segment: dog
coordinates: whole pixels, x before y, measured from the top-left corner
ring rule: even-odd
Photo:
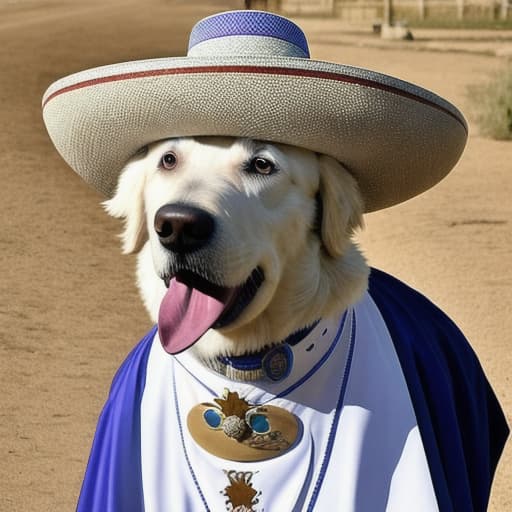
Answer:
[[[123,253],[138,253],[137,283],[151,319],[159,324],[159,333],[153,331],[144,342],[148,347],[144,397],[130,398],[129,419],[140,399],[140,438],[143,493],[138,497],[124,492],[116,498],[124,510],[195,510],[202,501],[207,510],[215,510],[224,499],[228,510],[257,511],[262,500],[271,510],[289,496],[282,509],[322,509],[336,497],[342,510],[445,510],[436,494],[436,478],[427,455],[429,439],[420,436],[421,416],[413,411],[397,358],[390,353],[385,324],[371,318],[375,311],[367,306],[370,269],[352,237],[363,224],[363,201],[356,182],[345,167],[331,157],[297,147],[242,138],[184,137],[155,142],[140,149],[121,173],[115,195],[103,204],[108,213],[126,222],[121,236]],[[302,431],[290,445],[298,444],[293,462],[279,456],[284,440],[275,438],[264,450],[262,466],[241,465],[246,453],[232,454],[233,446],[248,444],[247,436],[238,439],[232,433],[198,427],[208,413],[227,424],[229,417],[212,402],[193,406],[203,395],[202,386],[219,386],[219,381],[209,381],[208,373],[220,371],[219,360],[235,360],[279,349],[294,333],[308,331],[324,318],[334,326],[343,318],[333,345],[324,347],[314,368],[334,358],[335,363],[320,378],[309,370],[298,381],[307,380],[298,391],[276,393],[299,418]],[[199,294],[229,297],[218,312],[190,335],[187,329],[166,334],[166,301],[186,301],[180,291],[173,293],[173,281]],[[275,409],[254,405],[244,397],[267,396],[274,389],[268,379],[287,382],[289,372],[265,375],[222,366],[227,387],[217,404],[230,402],[268,418]],[[80,511],[92,508],[90,497],[100,494],[95,460],[105,448],[94,448],[83,490]],[[339,334],[347,320],[343,313],[351,308],[371,326],[362,326],[363,348],[352,351],[354,339]],[[384,282],[384,292],[406,293],[421,325],[426,306],[400,284]],[[183,303],[173,321],[202,323]],[[343,462],[329,463],[334,479],[322,475],[321,452],[324,461],[335,456]],[[183,414],[189,409],[188,428],[200,448],[186,440]],[[426,356],[424,366],[437,384],[439,371]],[[441,431],[446,430],[447,404],[441,403]],[[262,480],[269,451],[274,472]],[[172,374],[175,407],[170,407],[169,380]],[[219,467],[205,459],[207,451],[221,461]],[[123,435],[117,431],[110,442],[122,446]],[[418,343],[423,346],[432,334],[426,332]],[[341,343],[346,343],[349,351],[337,355]],[[379,289],[374,283],[373,299],[378,303]],[[350,481],[341,489],[336,476]],[[175,369],[169,353],[184,367]],[[134,479],[118,469],[122,481]],[[356,321],[355,313],[348,329],[353,333]],[[176,476],[190,473],[195,486],[190,487],[190,478]],[[110,396],[117,396],[115,381]],[[320,455],[313,456],[315,441]],[[111,418],[108,423],[126,423]],[[360,469],[354,471],[354,456]],[[105,430],[100,419],[98,432]],[[320,331],[313,331],[315,343]]]
[[[369,267],[352,238],[355,229],[362,225],[363,203],[355,181],[339,162],[330,157],[292,146],[273,144],[248,139],[212,138],[181,138],[153,143],[135,156],[122,173],[115,196],[104,203],[108,214],[125,219],[125,229],[121,236],[124,253],[138,252],[137,281],[142,298],[152,320],[158,322],[158,312],[166,291],[165,282],[179,274],[185,282],[203,281],[202,285],[243,290],[256,268],[261,270],[262,281],[249,303],[222,327],[207,330],[192,348],[201,359],[209,359],[219,356],[235,356],[259,351],[320,318],[335,316],[359,300],[367,286]],[[172,217],[183,217],[190,207],[200,212],[184,228],[192,231],[208,215],[212,226],[198,247],[195,240],[188,246],[185,240],[175,245],[168,242],[161,223],[172,225]],[[171,219],[166,221],[164,208],[169,209]]]
[[[469,135],[463,115],[450,103],[422,88],[373,71],[311,59],[305,34],[291,20],[264,11],[231,11],[204,18],[192,29],[187,56],[114,64],[73,74],[50,85],[43,98],[43,113],[48,132],[60,154],[82,178],[106,196],[105,209],[112,216],[124,219],[123,252],[137,254],[137,283],[154,325],[128,356],[116,374],[98,424],[77,508],[79,512],[210,511],[240,512],[338,510],[359,512],[415,510],[421,512],[486,511],[493,475],[509,431],[504,416],[474,352],[456,325],[425,297],[393,277],[368,266],[352,235],[363,226],[363,214],[402,203],[435,185],[456,165]]]

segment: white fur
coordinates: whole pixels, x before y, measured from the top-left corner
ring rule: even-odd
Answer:
[[[342,165],[330,157],[295,147],[241,139],[208,137],[173,139],[150,144],[145,154],[136,155],[121,174],[116,194],[104,204],[109,214],[126,219],[122,237],[124,253],[139,252],[137,275],[142,298],[153,320],[157,321],[159,305],[166,291],[161,278],[169,264],[169,253],[160,243],[153,226],[155,213],[163,205],[175,202],[188,203],[206,210],[215,217],[216,229],[213,241],[194,255],[195,270],[206,273],[209,279],[225,286],[241,285],[258,265],[264,270],[265,280],[254,299],[234,323],[218,330],[210,329],[193,347],[202,358],[218,355],[237,355],[256,350],[282,339],[295,330],[322,317],[335,315],[357,301],[366,289],[369,270],[363,257],[351,239],[354,230],[362,225],[363,206],[356,182]],[[257,155],[273,161],[279,170],[270,176],[248,174],[243,165]],[[171,149],[177,156],[177,167],[169,171],[158,166],[162,155]],[[320,230],[314,230],[317,202],[315,198],[318,193],[322,197],[323,211]]]

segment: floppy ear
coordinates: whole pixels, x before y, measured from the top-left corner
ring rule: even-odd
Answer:
[[[320,186],[319,190],[322,210],[321,227],[320,231],[323,244],[328,254],[334,258],[341,256],[356,229],[363,226],[363,202],[356,181],[338,161],[326,155],[319,155],[320,171]]]
[[[108,213],[114,217],[120,218],[124,218],[125,222],[124,230],[120,236],[122,243],[122,252],[126,254],[137,252],[141,249],[147,238],[147,233],[145,220],[144,199],[144,194],[145,174],[140,161],[137,161],[127,165],[120,176],[115,195],[110,199],[104,202],[103,205]]]

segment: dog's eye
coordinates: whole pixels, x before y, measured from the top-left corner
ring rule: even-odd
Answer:
[[[161,163],[160,163],[162,168],[167,170],[171,170],[176,167],[177,162],[177,158],[174,152],[168,152],[163,155],[161,159]]]
[[[250,166],[250,172],[266,175],[272,174],[276,169],[274,164],[270,161],[264,158],[260,157],[256,157],[251,161]]]

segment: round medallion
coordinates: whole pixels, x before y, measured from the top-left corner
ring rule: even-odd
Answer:
[[[290,374],[293,364],[293,353],[291,347],[287,344],[282,344],[269,351],[264,357],[262,361],[262,369],[264,374],[272,381],[280,381],[286,378]]]

